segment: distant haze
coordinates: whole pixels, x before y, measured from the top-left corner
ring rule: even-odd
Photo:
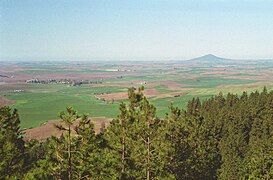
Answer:
[[[212,54],[229,59],[273,59],[273,0],[208,0],[204,1],[190,0],[156,0],[152,1],[142,0],[129,1],[117,0],[28,0],[0,0],[0,61],[19,60],[87,60],[97,61],[126,60],[136,61],[155,60],[185,60],[208,54]]]

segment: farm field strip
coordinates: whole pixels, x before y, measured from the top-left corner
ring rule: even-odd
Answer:
[[[126,102],[128,87],[136,87],[145,86],[145,94],[156,107],[159,116],[163,117],[168,111],[168,106],[171,104],[180,108],[185,108],[186,103],[194,97],[205,99],[217,94],[221,91],[224,95],[228,92],[237,93],[244,91],[249,91],[261,90],[265,85],[269,89],[273,89],[273,78],[272,66],[245,64],[236,66],[218,67],[191,67],[190,65],[170,62],[164,63],[139,62],[135,63],[122,62],[116,63],[83,63],[75,62],[71,63],[61,62],[47,62],[39,63],[31,62],[25,63],[17,63],[0,67],[0,74],[14,76],[14,78],[0,78],[0,96],[3,102],[10,104],[11,107],[18,109],[21,116],[22,128],[36,127],[50,120],[57,119],[59,112],[64,110],[68,106],[72,106],[81,113],[88,113],[93,117],[104,116],[107,118],[114,118],[118,113],[118,108],[121,101]],[[103,77],[103,84],[89,84],[78,86],[73,86],[61,84],[26,84],[25,81],[31,78],[40,78],[44,79],[51,78],[68,78],[79,80],[92,80]],[[15,66],[13,70],[10,66]]]
[[[22,124],[22,128],[36,127],[42,124],[43,122],[57,118],[59,112],[64,110],[67,106],[71,106],[78,110],[81,113],[88,113],[92,116],[105,116],[111,118],[115,117],[118,113],[118,108],[120,101],[118,100],[114,102],[98,100],[94,94],[99,93],[123,93],[126,97],[126,88],[110,87],[59,87],[51,88],[51,92],[47,90],[43,91],[38,90],[42,87],[38,88],[29,92],[17,93],[12,93],[6,96],[9,99],[16,103],[12,105],[13,108],[17,108],[21,114]],[[253,91],[258,89],[261,90],[264,84],[253,84],[245,87],[243,85],[221,86],[214,88],[202,88],[182,89],[178,91],[172,91],[164,86],[160,87],[161,93],[159,90],[156,96],[151,96],[151,102],[154,103],[160,116],[164,116],[168,111],[168,105],[172,104],[181,108],[185,108],[185,104],[194,97],[207,98],[222,91],[223,93],[232,92],[236,93],[244,90]],[[180,96],[174,97],[177,93]],[[272,86],[268,87],[272,89]]]

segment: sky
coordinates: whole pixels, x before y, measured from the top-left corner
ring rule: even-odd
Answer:
[[[222,57],[240,59],[258,59],[273,58],[273,0],[148,0],[51,0],[0,0],[0,61],[21,60],[89,60],[93,61],[118,60],[144,61],[149,60],[179,60],[188,59],[208,54],[212,54]]]

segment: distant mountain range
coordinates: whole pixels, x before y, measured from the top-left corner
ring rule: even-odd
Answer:
[[[220,63],[225,61],[229,61],[230,59],[223,58],[216,56],[212,54],[209,54],[199,57],[188,60],[189,61],[193,62],[195,61],[200,62],[198,61],[207,62],[215,62]]]
[[[199,67],[207,67],[226,66],[245,66],[246,64],[251,65],[249,64],[255,65],[271,67],[273,67],[273,60],[271,59],[255,59],[257,60],[251,59],[247,60],[247,59],[242,60],[238,59],[229,59],[216,56],[212,54],[207,54],[207,55],[183,61],[178,62],[180,63],[188,66]]]
[[[189,64],[195,65],[193,64],[200,65],[218,65],[234,63],[236,62],[236,60],[228,59],[219,57],[212,54],[209,54],[199,57],[191,59],[184,61],[184,63]]]

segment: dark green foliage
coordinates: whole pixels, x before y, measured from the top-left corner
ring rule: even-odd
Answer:
[[[96,165],[97,163],[96,158],[99,157],[97,153],[97,139],[94,130],[93,125],[88,117],[84,115],[76,122],[78,117],[79,117],[76,111],[71,108],[67,108],[67,111],[60,114],[63,123],[55,126],[63,133],[60,138],[53,137],[42,143],[46,144],[47,149],[44,157],[37,161],[36,165],[27,175],[28,178],[45,178],[68,179],[75,179],[90,178],[96,175],[97,172],[99,172]]]
[[[168,162],[169,142],[165,140],[166,134],[165,128],[166,126],[164,121],[156,117],[156,110],[154,106],[150,104],[146,98],[144,97],[140,103],[138,108],[133,109],[136,111],[134,118],[134,122],[132,126],[133,127],[131,133],[133,143],[132,152],[132,158],[135,163],[135,175],[140,179],[155,179],[170,178],[170,174],[166,170]]]
[[[195,116],[191,115],[193,113],[184,112],[176,108],[171,107],[171,114],[167,117],[169,121],[169,139],[171,142],[173,150],[172,155],[172,161],[169,168],[170,168],[171,172],[175,175],[176,179],[216,179],[216,170],[219,165],[219,155],[217,152],[217,143],[214,138],[212,130],[208,128],[206,123],[203,117],[199,115],[195,109]]]
[[[249,97],[245,92],[240,98],[236,95],[228,94],[224,99],[221,94],[204,102],[201,107],[200,114],[208,125],[205,129],[206,129],[214,133],[215,142],[218,146],[221,159],[220,164],[217,175],[219,179],[234,179],[247,178],[268,179],[272,179],[272,172],[273,168],[272,159],[272,154],[273,144],[272,137],[273,127],[272,129],[273,121],[273,92],[268,93],[266,89],[261,93],[255,92],[250,94]]]
[[[112,121],[108,127],[102,128],[100,133],[95,133],[94,126],[86,115],[79,117],[76,111],[71,108],[67,108],[66,112],[61,113],[62,124],[55,126],[63,132],[61,137],[52,137],[42,142],[34,141],[24,142],[20,130],[18,113],[6,107],[0,109],[0,159],[0,179],[22,178],[27,179],[273,179],[273,92],[268,92],[265,87],[262,93],[254,92],[250,94],[244,93],[240,96],[229,93],[225,96],[221,93],[202,102],[197,98],[192,99],[185,110],[170,106],[170,113],[163,119],[156,117],[156,109],[142,93],[143,88],[136,90],[132,88],[128,92],[129,100],[127,104],[121,103],[119,116]]]
[[[142,93],[143,88],[140,88],[137,92],[133,89],[129,89],[128,93],[129,97],[129,104],[128,106],[122,103],[120,106],[120,114],[117,119],[113,120],[107,129],[105,136],[109,144],[111,154],[114,155],[114,159],[117,161],[114,168],[120,179],[148,179],[165,178],[170,177],[170,174],[166,171],[168,155],[168,146],[169,142],[165,140],[165,122],[162,120],[156,117],[156,110],[154,106],[149,103]]]
[[[25,149],[24,146],[24,142],[22,138],[22,134],[20,130],[20,122],[17,110],[11,111],[11,109],[7,107],[4,107],[0,108],[0,179],[7,178],[7,179],[13,177],[20,177],[20,172],[23,171],[24,157],[24,153]]]
[[[236,95],[228,94],[225,98],[221,93],[201,103],[198,99],[194,99],[189,102],[185,112],[173,107],[170,108],[171,112],[167,117],[169,121],[169,134],[173,149],[173,157],[170,169],[175,175],[177,179],[239,179],[243,178],[250,179],[273,179],[273,139],[273,92],[267,93],[266,87],[262,93],[255,92],[248,95],[245,91],[240,98]]]
[[[120,106],[120,114],[117,119],[114,119],[110,124],[105,133],[105,137],[107,141],[109,148],[109,155],[111,154],[113,161],[115,162],[112,167],[116,175],[116,177],[123,178],[127,179],[131,177],[132,173],[133,166],[134,168],[134,163],[130,157],[131,157],[132,145],[131,132],[132,128],[133,120],[130,116],[129,111],[124,103],[123,102]]]

